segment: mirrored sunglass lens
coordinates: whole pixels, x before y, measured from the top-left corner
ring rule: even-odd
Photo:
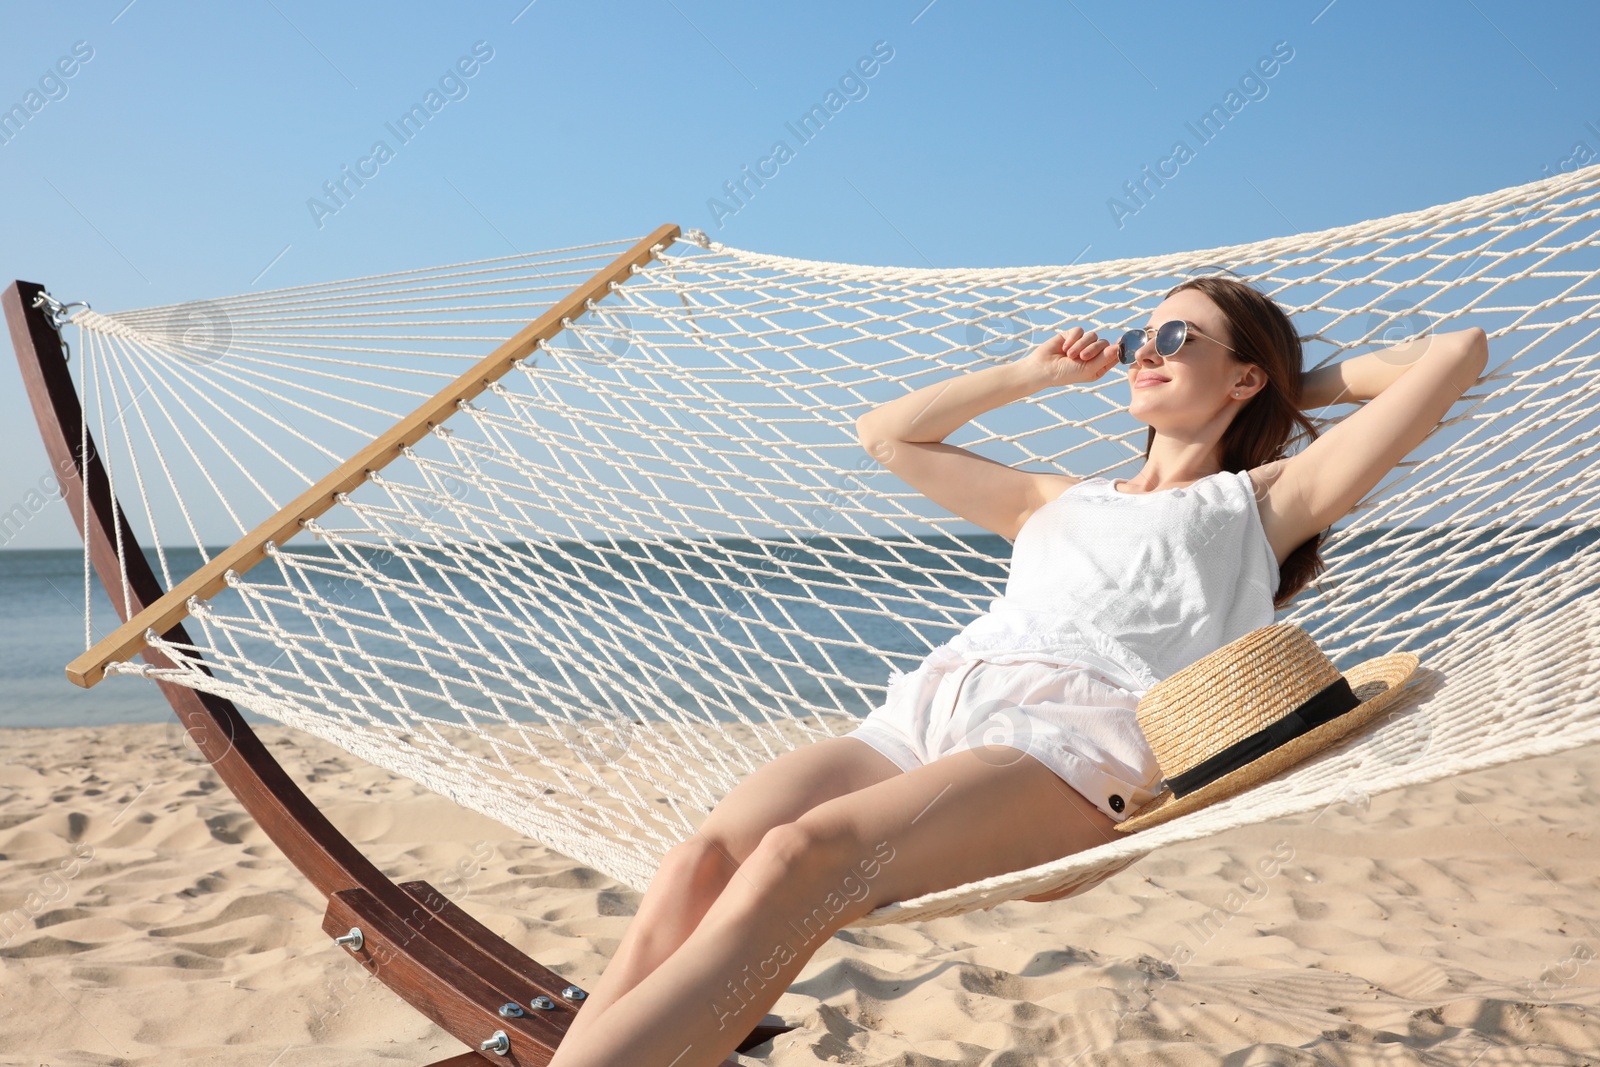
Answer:
[[[1157,334],[1157,352],[1165,358],[1175,354],[1181,347],[1186,336],[1187,324],[1182,320],[1171,320],[1160,327]]]
[[[1123,336],[1119,344],[1119,362],[1123,364],[1130,364],[1134,362],[1136,352],[1145,343],[1145,331],[1138,329],[1127,331]]]

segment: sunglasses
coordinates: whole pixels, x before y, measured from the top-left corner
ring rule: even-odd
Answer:
[[[1175,355],[1187,340],[1189,332],[1188,323],[1184,320],[1169,320],[1157,328],[1155,344],[1158,354],[1165,358]],[[1118,342],[1118,362],[1125,365],[1134,363],[1137,351],[1146,343],[1148,331],[1141,328],[1127,331]],[[1231,352],[1237,352],[1229,346],[1223,344]]]

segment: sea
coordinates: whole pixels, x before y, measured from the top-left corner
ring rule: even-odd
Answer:
[[[89,691],[72,685],[63,667],[86,647],[82,550],[4,550],[0,558],[0,728],[176,722],[155,684],[129,676],[112,676]],[[1600,532],[1554,523],[1533,528],[1525,539],[1487,528],[1465,537],[1451,536],[1450,553],[1457,566],[1429,573],[1400,590],[1374,586],[1369,605],[1347,616],[1365,631],[1404,633],[1403,647],[1415,648],[1450,633],[1444,605],[1466,597],[1492,614],[1496,600],[1515,586],[1523,597],[1540,574],[1559,574],[1567,559],[1593,548]],[[839,632],[840,607],[859,609],[850,613],[859,640],[909,669],[919,654],[953,634],[948,607],[957,603],[980,604],[1002,584],[1010,546],[997,535],[975,534],[959,538],[980,560],[968,577],[934,565],[939,555],[927,551],[927,569],[915,565],[924,548],[895,546],[893,576],[911,575],[906,602],[942,605],[920,616],[889,619],[867,595],[883,596],[882,568],[874,580],[829,586],[826,606],[800,598],[785,600],[781,608],[803,634]],[[862,707],[860,685],[881,686],[888,676],[885,656],[866,652],[828,659],[800,696],[829,707]],[[682,591],[686,578],[681,562],[670,571],[650,562],[658,543],[629,554],[630,589]],[[97,640],[112,631],[118,619],[96,581],[90,586],[92,637]],[[616,601],[619,585],[597,570],[595,612]],[[839,545],[817,539],[815,562],[822,566],[837,566]],[[170,558],[176,575],[199,565],[199,552],[179,550]],[[1378,533],[1365,530],[1340,547],[1357,557]],[[708,585],[704,595],[689,589],[690,598],[713,609],[725,596]],[[1365,654],[1380,655],[1403,642],[1377,641]],[[1571,589],[1561,602],[1596,594],[1593,588]],[[860,577],[866,578],[877,562],[863,554]],[[1293,617],[1301,599],[1278,613],[1279,620]],[[584,568],[572,568],[568,552],[569,579],[582,579]],[[269,721],[246,709],[247,721]],[[1419,533],[1420,538],[1441,537],[1436,529]],[[758,599],[756,611],[771,608]],[[1399,618],[1404,626],[1382,625]],[[1308,589],[1301,597],[1323,595]]]

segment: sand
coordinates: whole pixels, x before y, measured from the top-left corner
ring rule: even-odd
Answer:
[[[822,947],[774,1009],[799,1028],[755,1049],[741,1063],[948,1065],[1261,1064],[1600,1065],[1600,851],[1593,826],[1600,785],[1600,745],[1386,794],[1153,853],[1085,895],[1045,904],[1013,902],[958,918],[843,932]],[[0,1062],[7,1064],[226,1064],[238,1067],[386,1062],[422,1065],[464,1049],[351,961],[319,928],[324,906],[173,725],[0,730],[6,758],[0,770]],[[294,730],[266,726],[261,735],[320,807],[392,878],[425,878],[497,932],[569,980],[592,985],[621,937],[641,895],[496,823]]]

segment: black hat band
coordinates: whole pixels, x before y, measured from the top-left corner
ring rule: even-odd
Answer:
[[[1361,705],[1346,679],[1342,676],[1277,720],[1221,750],[1190,769],[1165,781],[1176,799],[1216,780],[1321,725]]]

